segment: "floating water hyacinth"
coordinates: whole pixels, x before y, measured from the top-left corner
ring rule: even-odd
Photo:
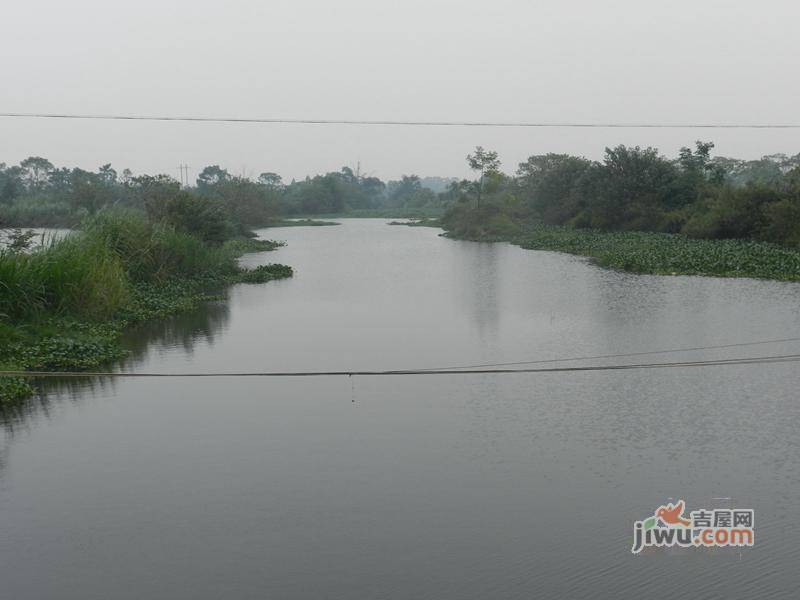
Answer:
[[[606,267],[641,273],[672,275],[703,275],[733,277],[748,277],[784,280],[800,280],[800,251],[768,243],[745,240],[707,240],[693,239],[682,235],[639,232],[605,232],[536,225],[511,241],[527,249],[560,251],[594,258],[597,263]]]

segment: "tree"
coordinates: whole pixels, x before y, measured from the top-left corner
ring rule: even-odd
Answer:
[[[22,173],[22,169],[18,166],[14,166],[6,168],[4,163],[0,165],[0,203],[10,204],[15,198],[21,194],[23,190]]]
[[[215,199],[191,194],[180,189],[175,195],[170,198],[162,205],[160,219],[178,229],[200,237],[206,242],[220,243],[233,236],[233,228],[228,220],[226,212],[221,202]]]
[[[70,178],[71,202],[75,210],[82,210],[87,212],[93,214],[103,207],[110,204],[115,200],[116,190],[112,187],[103,182],[100,175],[76,168],[71,171]]]
[[[379,178],[370,176],[371,177],[361,177],[359,181],[359,186],[370,200],[371,203],[375,204],[379,204],[381,198],[384,194],[386,186]]]
[[[535,155],[528,158],[526,162],[520,164],[517,173],[518,178],[517,182],[521,192],[528,204],[547,224],[563,224],[576,216],[584,206],[584,198],[579,185],[594,163],[584,158],[561,154],[550,153],[543,155]]]
[[[477,146],[474,153],[467,156],[466,160],[471,170],[481,173],[477,185],[477,205],[479,208],[484,184],[484,178],[490,174],[495,174],[499,172],[500,162],[497,152],[484,150],[482,146]]]
[[[161,218],[167,202],[178,194],[180,187],[180,183],[172,177],[163,174],[154,176],[144,175],[131,178],[129,188],[131,196],[135,204],[142,205],[147,213],[151,220],[157,220]]]
[[[117,181],[117,173],[115,169],[113,169],[110,163],[109,163],[99,167],[98,174],[101,181],[109,185],[114,185]]]
[[[259,175],[258,180],[259,183],[270,189],[277,190],[284,188],[281,176],[275,173],[271,172],[264,172]]]
[[[198,176],[197,181],[197,187],[199,192],[207,194],[212,193],[217,186],[231,178],[227,170],[223,169],[218,165],[211,165],[205,167]]]
[[[54,169],[53,164],[48,160],[41,157],[29,157],[20,163],[23,179],[29,192],[39,191],[48,180],[50,172]]]
[[[227,211],[239,225],[265,225],[276,218],[278,210],[278,194],[276,190],[267,188],[244,177],[234,176],[220,182],[215,189],[215,197],[219,198]]]
[[[388,199],[389,205],[396,207],[402,206],[421,189],[421,185],[420,178],[415,175],[403,175],[399,181],[390,181],[387,187]]]
[[[621,145],[614,148],[607,148],[604,161],[597,173],[597,180],[592,182],[596,190],[589,207],[590,226],[603,229],[628,229],[651,230],[658,229],[676,185],[677,169],[673,163],[660,155],[655,148],[628,147]]]

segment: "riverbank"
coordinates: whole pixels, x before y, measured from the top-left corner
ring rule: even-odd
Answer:
[[[308,218],[304,218],[300,219],[283,219],[276,221],[264,226],[264,228],[302,227],[309,226],[331,226],[340,225],[337,222],[327,221]]]
[[[94,224],[89,229],[25,254],[0,253],[0,280],[4,284],[0,292],[0,370],[51,370],[75,371],[97,369],[125,357],[126,353],[121,344],[123,332],[141,323],[194,309],[204,302],[218,298],[218,290],[236,283],[261,283],[293,275],[291,267],[278,264],[261,265],[253,269],[240,269],[236,259],[245,253],[271,251],[283,243],[245,238],[231,239],[220,245],[210,245],[191,235],[151,225],[142,220],[115,217]],[[36,393],[35,386],[26,378],[0,377],[0,404],[18,401]]]
[[[611,232],[534,224],[519,224],[504,218],[496,223],[490,222],[482,228],[461,228],[442,219],[438,224],[445,229],[445,236],[454,239],[490,242],[508,242],[527,249],[561,252],[587,257],[600,266],[634,273],[664,275],[693,275],[723,277],[742,277],[794,281],[800,281],[800,251],[773,244],[748,240],[720,240],[694,239],[683,235],[632,231],[626,232]]]
[[[345,212],[314,214],[308,216],[312,219],[339,219],[360,218],[369,219],[373,218],[390,219],[432,219],[441,217],[444,213],[443,209],[437,207],[431,208],[420,208],[398,207],[396,208],[390,208],[350,209]],[[294,218],[290,216],[287,218]]]
[[[393,220],[387,223],[387,225],[394,226],[424,227],[441,227],[439,219],[431,218],[422,218],[420,219],[414,219],[402,221]]]

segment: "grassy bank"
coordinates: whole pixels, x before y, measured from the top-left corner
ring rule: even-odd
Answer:
[[[404,221],[392,221],[386,224],[388,225],[393,226],[422,227],[441,227],[440,221],[438,219],[428,218],[423,218],[421,219],[415,219]]]
[[[302,219],[288,219],[276,221],[265,226],[265,228],[282,227],[316,226],[330,226],[339,225],[339,223],[330,221],[319,220],[308,218],[304,218]]]
[[[436,218],[441,217],[443,213],[443,209],[439,208],[420,208],[398,207],[396,208],[354,209],[347,210],[346,212],[321,214],[315,214],[310,217],[314,219],[332,219],[355,218],[374,218],[397,219],[415,219]]]
[[[516,222],[502,214],[488,215],[479,222],[445,218],[441,224],[449,238],[482,241],[507,241],[527,249],[563,252],[592,258],[598,264],[605,267],[638,273],[669,275],[696,275],[730,277],[746,277],[793,281],[800,281],[800,251],[768,243],[748,240],[710,240],[689,238],[683,235],[632,231],[628,232],[613,232]]]
[[[214,297],[208,291],[238,282],[260,283],[293,275],[291,268],[284,265],[265,265],[249,270],[239,268],[236,258],[246,252],[272,250],[280,243],[249,239],[233,239],[220,244],[210,244],[193,235],[162,224],[154,224],[134,214],[103,214],[86,224],[82,231],[27,253],[0,251],[0,370],[82,370],[98,368],[125,356],[119,340],[123,331],[139,323],[189,310]],[[27,379],[2,377],[0,381],[0,403],[18,400],[36,392]]]

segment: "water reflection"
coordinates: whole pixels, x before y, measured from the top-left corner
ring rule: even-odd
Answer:
[[[138,366],[147,361],[158,360],[159,355],[180,349],[189,363],[197,344],[213,347],[218,337],[225,329],[230,319],[230,311],[226,292],[223,299],[206,303],[194,310],[163,320],[143,323],[123,335],[122,345],[130,354],[110,369],[116,371],[136,371]],[[13,435],[17,430],[26,426],[28,421],[36,418],[49,419],[55,403],[68,402],[76,404],[87,398],[114,395],[120,382],[118,378],[111,377],[44,379],[36,383],[38,393],[33,397],[19,403],[8,405],[0,405],[0,422],[8,435]]]
[[[333,598],[554,598],[795,597],[798,586],[795,514],[800,487],[799,368],[784,364],[653,371],[344,379],[135,379],[59,383],[35,409],[6,427],[5,472],[0,487],[0,579],[9,598],[217,598],[222,597]],[[578,257],[441,240],[433,229],[388,227],[377,221],[350,221],[340,227],[286,228],[287,248],[246,258],[249,264],[280,261],[295,267],[295,278],[260,286],[236,286],[228,302],[142,330],[127,341],[135,354],[118,368],[146,371],[277,370],[420,367],[553,358],[786,337],[800,332],[800,285],[758,281],[642,277],[598,269]],[[757,547],[746,553],[675,552],[633,557],[629,552],[631,523],[664,499],[679,496],[694,508],[720,496],[757,511]],[[765,353],[796,353],[798,343],[757,348]],[[708,357],[739,355],[732,349],[707,353]]]
[[[500,244],[478,243],[454,241],[454,269],[458,284],[457,293],[460,302],[464,304],[472,315],[482,343],[494,345],[499,321],[499,304],[497,296],[504,288],[498,284],[499,278],[503,276],[506,266],[499,262],[498,255],[502,250]]]
[[[148,322],[127,333],[123,339],[124,346],[132,353],[121,363],[122,370],[134,370],[135,366],[147,359],[149,353],[179,348],[183,350],[187,356],[191,357],[195,347],[200,343],[213,347],[218,337],[225,329],[230,319],[230,311],[227,292],[221,300],[206,303],[194,311],[181,314],[167,320]]]

